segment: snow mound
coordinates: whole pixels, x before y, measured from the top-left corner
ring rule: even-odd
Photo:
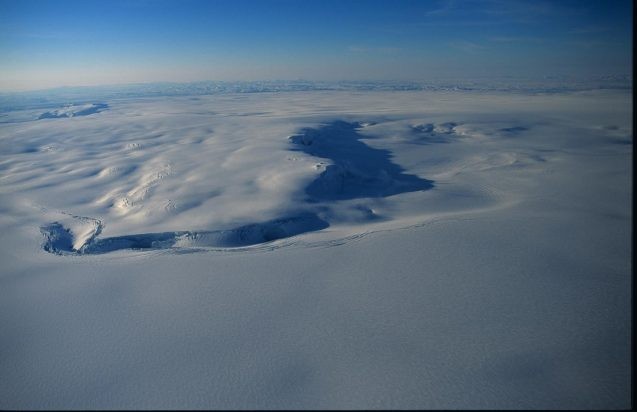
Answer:
[[[40,227],[40,231],[44,236],[44,242],[42,246],[45,251],[56,254],[63,254],[69,252],[77,252],[83,249],[84,246],[91,243],[101,232],[104,226],[102,222],[96,219],[78,216],[60,212],[59,217],[56,221],[46,224]]]

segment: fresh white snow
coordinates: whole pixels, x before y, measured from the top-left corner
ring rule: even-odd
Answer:
[[[5,109],[0,127],[0,409],[162,408],[249,409],[306,408],[626,408],[630,406],[631,114],[631,92],[622,89],[551,93],[425,90],[397,91],[299,91],[118,98]]]

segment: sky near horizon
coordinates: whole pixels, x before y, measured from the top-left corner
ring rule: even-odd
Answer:
[[[624,0],[562,0],[552,1],[530,0],[381,0],[303,0],[201,1],[197,0],[59,1],[0,0],[0,91],[40,89],[54,87],[165,81],[306,79],[311,80],[402,80],[425,81],[435,78],[467,80],[503,76],[541,77],[548,76],[630,76],[632,69],[632,2]]]

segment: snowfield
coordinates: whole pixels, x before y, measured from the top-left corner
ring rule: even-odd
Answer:
[[[550,93],[429,90],[304,90],[298,91],[114,98],[55,102],[2,110],[0,122],[0,409],[300,409],[514,408],[617,409],[630,408],[632,95],[627,89]]]

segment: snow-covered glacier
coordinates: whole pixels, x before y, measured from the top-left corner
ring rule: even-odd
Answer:
[[[47,97],[3,97],[0,125],[0,407],[4,409],[290,409],[625,408],[630,406],[632,91],[617,89],[513,91],[410,87],[246,86],[242,89],[166,92],[122,91]]]

